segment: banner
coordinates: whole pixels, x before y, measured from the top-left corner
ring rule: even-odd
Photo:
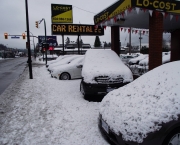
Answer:
[[[52,17],[51,15],[52,23],[73,23],[72,7],[72,5],[68,5],[56,4],[51,4],[51,9]]]
[[[103,28],[99,26],[100,27],[95,27],[95,25],[91,25],[75,24],[52,24],[52,35],[88,35],[86,36],[90,35],[93,36],[104,35],[104,28]]]

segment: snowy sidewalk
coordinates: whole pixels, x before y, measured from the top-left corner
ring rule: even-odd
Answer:
[[[28,66],[20,78],[8,87],[4,93],[0,95],[0,145],[8,144],[9,145],[13,144],[24,145],[54,145],[58,144],[63,145],[106,145],[108,144],[103,138],[98,128],[98,123],[99,103],[95,102],[89,102],[83,99],[83,97],[79,90],[80,79],[76,80],[62,81],[52,78],[51,78],[49,73],[46,69],[45,65],[33,65],[33,79],[29,79],[29,73]]]

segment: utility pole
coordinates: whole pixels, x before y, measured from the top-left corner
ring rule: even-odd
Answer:
[[[131,27],[128,29],[130,29],[129,34],[129,55],[131,55]]]
[[[27,32],[27,40],[28,54],[28,59],[29,73],[30,79],[33,79],[32,70],[32,65],[31,61],[32,63],[31,58],[30,44],[29,29],[29,24],[28,9],[28,4],[27,0],[25,0],[26,12],[26,18]]]
[[[142,40],[141,34],[141,30],[139,34],[140,34],[139,41],[140,39],[140,51],[141,49],[141,38]]]

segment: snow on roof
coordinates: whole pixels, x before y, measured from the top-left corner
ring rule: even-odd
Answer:
[[[132,73],[128,67],[122,62],[120,58],[115,52],[111,50],[101,49],[89,49],[91,50],[87,50],[85,55],[83,68],[82,71],[82,77],[83,77],[85,82],[90,83],[97,83],[94,79],[96,78],[94,77],[104,76],[108,76],[112,78],[114,78],[120,75],[123,77],[124,81],[125,82],[129,82],[133,81]]]
[[[121,133],[124,140],[134,141],[140,143],[141,143],[148,133],[156,131],[160,129],[162,124],[178,118],[177,114],[180,114],[180,82],[180,61],[170,62],[171,63],[164,64],[150,71],[142,76],[131,83],[125,86],[110,92],[105,96],[100,105],[100,114],[102,114],[102,118],[106,121],[112,130],[117,134]]]
[[[149,56],[147,55],[141,54],[137,57],[129,60],[129,64],[130,62],[133,63],[137,63],[135,62],[140,61],[146,58],[147,57]]]

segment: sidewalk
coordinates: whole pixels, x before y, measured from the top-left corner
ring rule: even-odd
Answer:
[[[98,128],[99,103],[95,102],[89,102],[85,100],[79,90],[80,79],[75,80],[63,81],[58,80],[50,77],[50,75],[45,66],[45,61],[44,65],[36,59],[32,61],[32,65],[33,79],[29,79],[29,71],[27,66],[24,72],[17,81],[16,81],[7,88],[4,93],[0,95],[0,144],[5,145],[3,144],[34,145],[58,145],[56,144],[65,145],[106,145],[108,144],[103,138]]]

